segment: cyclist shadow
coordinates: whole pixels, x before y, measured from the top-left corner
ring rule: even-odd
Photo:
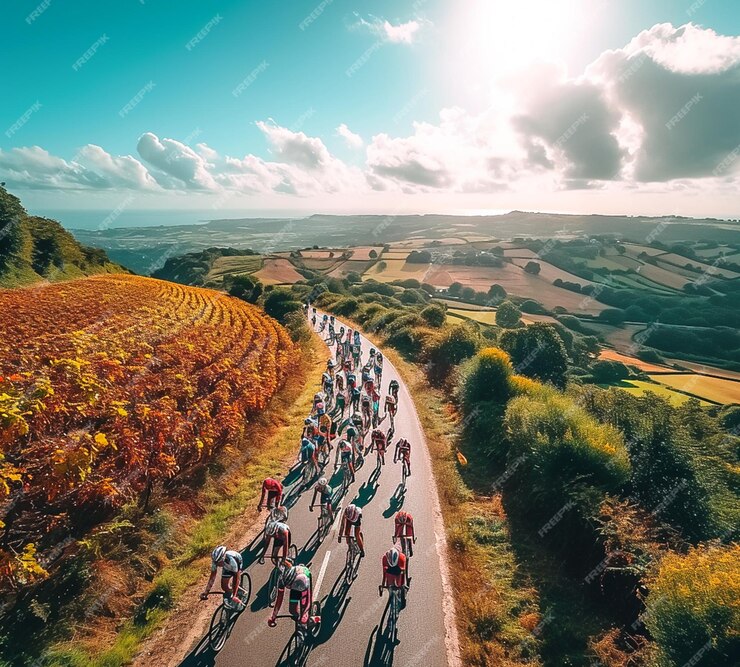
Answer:
[[[393,664],[395,644],[387,634],[381,631],[383,620],[382,622],[374,627],[369,639],[363,664],[364,667],[389,666]],[[387,615],[388,608],[387,605],[383,618]]]
[[[395,515],[403,506],[405,498],[405,489],[402,484],[399,484],[394,493],[389,500],[389,506],[383,513],[383,517],[387,519]]]
[[[329,640],[340,625],[351,599],[348,595],[351,585],[346,583],[343,571],[335,581],[330,592],[322,604],[322,611],[321,615],[322,619],[321,631],[317,639],[318,643],[323,643]]]
[[[197,646],[185,657],[178,667],[214,667],[217,654],[212,651],[208,644],[208,635],[206,634],[199,642]]]
[[[362,508],[369,504],[376,495],[379,484],[373,482],[372,475],[366,482],[361,485],[352,501],[356,506]]]

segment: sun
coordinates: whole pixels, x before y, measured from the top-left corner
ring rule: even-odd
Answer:
[[[455,15],[453,19],[454,40],[457,45],[457,56],[466,72],[471,76],[489,80],[510,74],[534,62],[564,62],[579,46],[579,38],[584,28],[589,11],[587,0],[461,0],[455,3]]]

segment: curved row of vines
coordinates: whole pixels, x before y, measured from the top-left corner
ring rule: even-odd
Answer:
[[[20,290],[0,290],[0,592],[9,592],[45,575],[45,569],[60,555],[62,546],[133,499],[146,504],[156,484],[171,485],[211,457],[214,452],[238,440],[253,415],[260,411],[283,383],[296,359],[295,349],[285,329],[251,305],[216,292],[133,276],[105,276]]]

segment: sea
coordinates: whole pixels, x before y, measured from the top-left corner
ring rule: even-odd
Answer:
[[[112,228],[148,227],[204,224],[212,220],[256,218],[306,218],[306,212],[273,210],[219,210],[210,209],[196,210],[174,210],[170,209],[160,210],[109,210],[34,209],[29,211],[30,214],[49,218],[56,220],[69,230],[100,230]]]

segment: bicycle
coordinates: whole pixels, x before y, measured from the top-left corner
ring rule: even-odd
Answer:
[[[247,572],[242,572],[240,583],[238,591],[242,604],[231,602],[230,595],[224,592],[213,591],[208,595],[222,595],[223,599],[213,614],[209,628],[208,641],[210,649],[217,654],[223,647],[238,617],[247,606],[251,593],[251,580]]]
[[[380,586],[379,591],[382,596],[382,588],[387,588],[389,592],[389,600],[387,609],[388,617],[386,627],[386,631],[390,640],[395,643],[397,639],[398,627],[398,619],[402,604],[402,597],[401,588],[394,586]]]
[[[273,606],[277,596],[278,586],[281,577],[285,569],[285,562],[286,558],[280,558],[273,568],[268,581],[268,591],[269,607]],[[288,554],[287,559],[290,559],[294,564],[297,558],[297,548],[295,544],[291,544],[288,550]]]
[[[407,581],[410,580],[409,568],[410,564],[410,560],[413,555],[413,544],[417,540],[408,535],[402,535],[400,537],[402,552],[406,558],[406,577]],[[393,542],[395,545],[397,539],[394,535]]]
[[[402,484],[405,489],[407,479],[410,475],[410,462],[404,457],[402,460]]]
[[[321,503],[321,508],[320,513],[317,519],[318,526],[316,530],[320,540],[324,536],[325,532],[328,532],[332,522],[330,513],[326,503]],[[313,505],[310,506],[313,508]]]
[[[343,474],[342,483],[342,495],[346,494],[347,491],[352,482],[352,473],[349,466],[349,462],[343,461],[341,465],[342,465]]]
[[[302,483],[304,487],[309,486],[310,482],[316,475],[318,471],[317,471],[315,462],[312,460],[304,463],[302,473]]]
[[[354,532],[354,525],[351,529],[352,533],[346,536],[347,546],[346,560],[344,573],[345,581],[348,585],[353,581],[356,576],[356,572],[359,567],[360,550],[355,537]]]
[[[280,509],[276,506],[271,507],[265,520],[264,529],[263,531],[266,535],[268,526],[271,522],[287,521],[288,517],[288,512],[287,507],[284,511]]]
[[[309,616],[308,623],[302,624],[298,615],[282,614],[275,617],[276,620],[282,618],[289,618],[293,620],[295,625],[293,634],[290,639],[288,645],[288,654],[292,656],[291,664],[302,664],[306,657],[312,643],[319,636],[321,629],[321,606],[319,601],[314,601]],[[318,622],[314,621],[314,617],[319,618]]]

